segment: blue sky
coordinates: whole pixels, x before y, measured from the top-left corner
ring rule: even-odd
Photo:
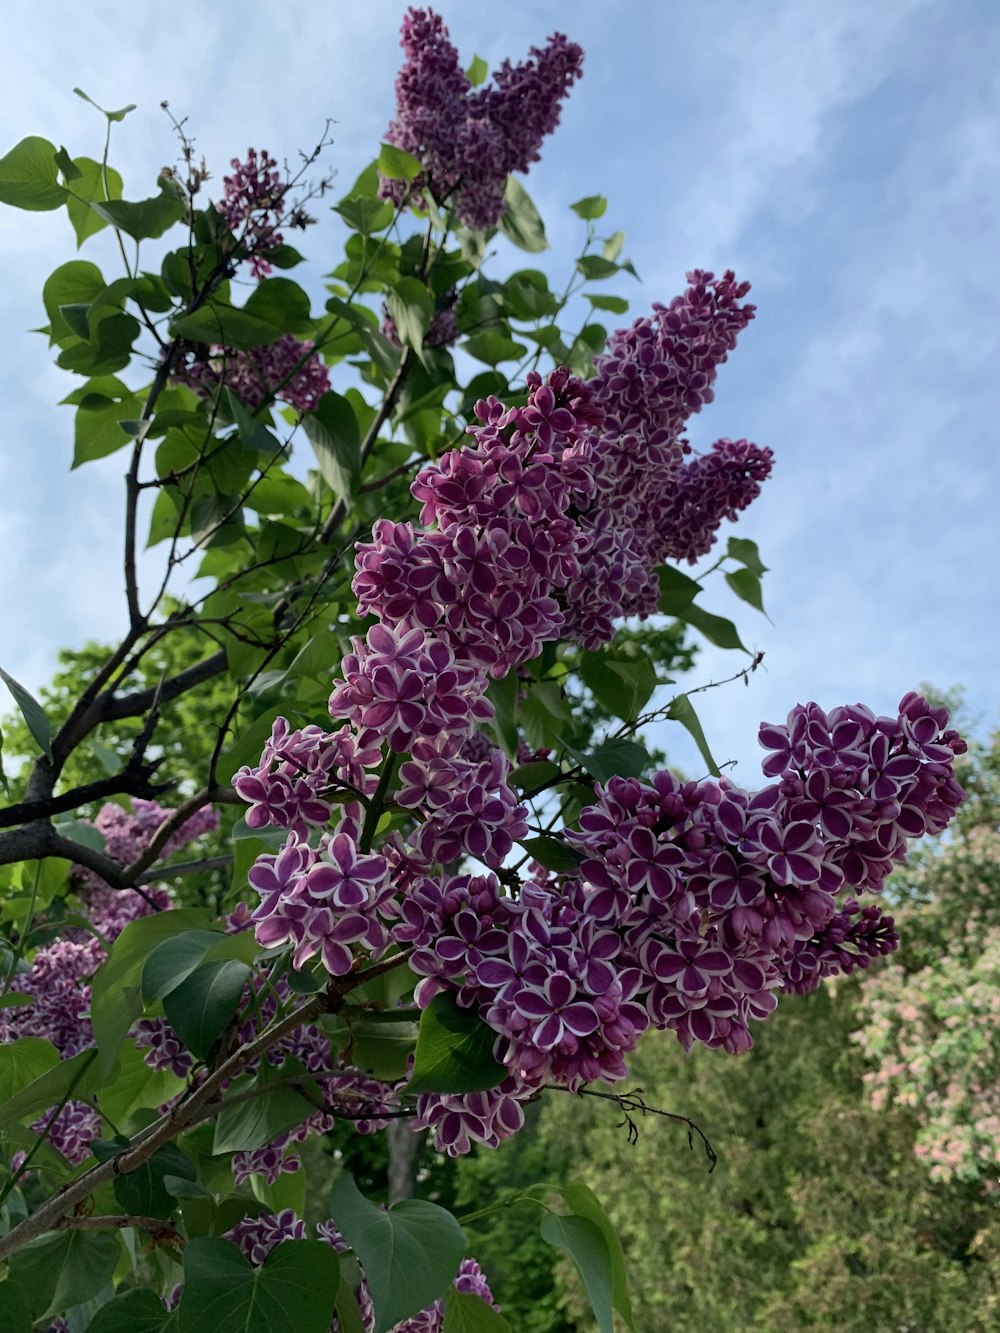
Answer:
[[[732,268],[752,282],[758,316],[718,380],[716,401],[691,425],[694,444],[706,448],[717,436],[746,436],[775,450],[775,474],[736,530],[760,543],[769,622],[719,590],[708,604],[737,619],[747,641],[767,654],[753,681],[700,695],[699,709],[719,760],[737,759],[736,779],[752,787],[759,777],[756,726],[811,698],[826,706],[861,700],[884,712],[919,681],[965,686],[969,707],[988,725],[997,720],[1000,599],[997,590],[1000,313],[996,264],[1000,224],[1000,9],[990,0],[836,0],[645,0],[628,4],[448,1],[439,6],[464,57],[519,58],[558,27],[585,46],[586,71],[528,184],[549,225],[552,272],[566,272],[580,229],[566,205],[586,193],[608,195],[607,231],[622,228],[644,286],[626,290],[636,314],[679,291],[689,267]],[[193,1],[170,9],[115,0],[92,6],[40,0],[7,15],[0,152],[30,132],[99,157],[102,121],[70,92],[78,84],[104,105],[139,104],[117,132],[112,154],[133,199],[151,192],[154,174],[176,155],[161,99],[188,122],[217,177],[251,143],[286,157],[312,144],[330,116],[336,141],[328,159],[345,188],[372,155],[392,111],[401,3],[298,0],[294,5]],[[0,373],[0,598],[4,613],[0,665],[33,687],[50,675],[58,646],[115,634],[123,625],[119,545],[123,464],[119,456],[70,475],[72,414],[54,405],[74,384],[51,364],[44,341],[23,331],[42,322],[41,289],[46,273],[75,253],[65,216],[0,211],[5,358]],[[310,234],[307,282],[319,294],[321,273],[334,262],[333,230]],[[693,683],[731,674],[737,657],[706,648]],[[703,768],[685,737],[662,735],[671,756],[695,774]],[[83,252],[113,270],[100,237]]]

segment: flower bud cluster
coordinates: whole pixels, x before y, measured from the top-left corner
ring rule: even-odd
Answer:
[[[282,243],[283,238],[278,228],[284,213],[284,198],[288,188],[279,171],[277,161],[264,150],[259,153],[250,147],[245,163],[235,158],[230,162],[234,175],[223,177],[224,197],[216,207],[230,229],[247,249],[249,265],[254,276],[262,279],[273,271],[266,257],[266,253]]]
[[[506,180],[512,171],[524,172],[539,158],[541,142],[558,126],[561,103],[582,71],[583,50],[556,32],[544,48],[531,48],[529,59],[514,66],[506,59],[488,86],[474,91],[440,17],[434,11],[411,8],[403,19],[400,41],[406,58],[396,81],[397,114],[386,132],[386,141],[420,159],[423,169],[412,182],[382,177],[381,197],[423,208],[427,194],[438,203],[449,202],[466,225],[482,228],[495,226],[503,211]]]

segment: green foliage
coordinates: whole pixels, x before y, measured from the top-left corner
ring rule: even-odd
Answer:
[[[641,1083],[646,1103],[693,1116],[719,1149],[719,1164],[710,1176],[703,1155],[690,1151],[675,1127],[647,1115],[637,1122],[639,1141],[630,1145],[613,1109],[555,1098],[543,1108],[543,1145],[562,1143],[571,1134],[580,1146],[576,1171],[602,1199],[627,1256],[637,1329],[697,1328],[705,1333],[915,1327],[933,1333],[968,1333],[991,1325],[1000,1288],[1000,1228],[989,1200],[970,1187],[934,1185],[912,1153],[917,1125],[907,1111],[874,1111],[864,1103],[864,1061],[848,1039],[857,1022],[857,985],[843,983],[801,999],[789,996],[757,1034],[755,1049],[735,1063],[725,1053],[698,1049],[687,1055],[668,1034],[647,1036],[634,1057],[629,1087]],[[582,1294],[569,1295],[570,1307],[586,1329]]]
[[[442,1297],[452,1281],[467,1247],[463,1230],[449,1213],[432,1203],[408,1199],[384,1211],[363,1197],[346,1172],[336,1179],[330,1195],[330,1211],[364,1269],[376,1315],[376,1333],[381,1333]]]
[[[461,1008],[450,993],[442,993],[435,997],[421,1015],[413,1073],[407,1085],[409,1092],[438,1092],[461,1093],[490,1089],[502,1082],[508,1071],[492,1056],[497,1034],[471,1010]]]
[[[298,1333],[327,1333],[341,1273],[337,1257],[322,1240],[286,1241],[273,1249],[261,1267],[254,1269],[231,1242],[208,1237],[191,1240],[184,1251],[184,1292],[178,1312],[178,1333],[245,1333],[246,1329],[261,1333],[285,1333],[292,1328]]]

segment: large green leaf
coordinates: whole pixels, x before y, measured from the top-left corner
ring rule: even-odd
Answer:
[[[37,1037],[25,1036],[0,1047],[0,1105],[7,1103],[14,1095],[28,1086],[54,1066],[60,1058],[56,1049],[50,1041]]]
[[[419,159],[394,145],[382,143],[378,159],[378,169],[386,178],[413,181],[423,169]]]
[[[165,1178],[169,1177],[194,1182],[196,1175],[194,1164],[174,1143],[167,1143],[162,1146],[148,1159],[133,1171],[116,1176],[113,1185],[114,1196],[126,1214],[168,1219],[177,1206],[176,1197],[164,1184]],[[129,1139],[121,1136],[113,1140],[94,1142],[94,1152],[99,1161],[107,1160],[129,1146]]]
[[[681,695],[671,701],[667,715],[671,719],[680,722],[687,730],[694,740],[711,774],[719,777],[720,771],[714,759],[695,709],[687,695]]]
[[[418,353],[422,351],[424,337],[434,314],[434,300],[431,293],[424,284],[414,277],[404,277],[394,283],[386,298],[387,309],[394,323],[400,341]]]
[[[238,959],[214,959],[200,964],[177,986],[163,997],[163,1007],[166,1018],[185,1046],[198,1058],[206,1059],[214,1045],[236,1013],[245,984],[251,973],[250,966]]]
[[[90,1096],[99,1086],[99,1071],[95,1051],[82,1051],[71,1058],[61,1060],[24,1087],[0,1106],[0,1130],[33,1118],[57,1104],[70,1091],[80,1097]]]
[[[16,703],[33,738],[47,757],[52,760],[52,729],[51,724],[40,704],[28,690],[0,667],[0,677],[8,688]]]
[[[73,468],[85,462],[103,457],[123,447],[133,438],[128,427],[140,417],[144,403],[142,396],[135,393],[114,375],[101,375],[90,379],[67,396],[62,402],[78,406],[75,420]]]
[[[361,1195],[352,1177],[345,1172],[336,1179],[330,1194],[329,1205],[333,1218],[364,1269],[376,1315],[375,1333],[384,1333],[395,1324],[432,1304],[444,1295],[455,1276],[466,1249],[465,1233],[451,1214],[435,1204],[418,1200],[404,1200],[385,1211]]]
[[[567,1185],[557,1188],[575,1215],[588,1219],[601,1230],[607,1244],[612,1273],[612,1294],[614,1308],[630,1329],[634,1329],[634,1318],[628,1288],[625,1260],[621,1242],[604,1208],[592,1190],[582,1182],[572,1181]]]
[[[349,1018],[341,1014],[329,1017],[323,1024],[330,1033],[336,1049],[342,1050],[349,1046],[352,1066],[386,1082],[393,1082],[406,1076],[410,1057],[413,1053],[418,1033],[417,1023],[405,1018],[397,1022]]]
[[[101,1079],[108,1080],[129,1028],[143,1010],[140,988],[140,976],[147,956],[162,940],[194,928],[203,928],[209,923],[209,914],[203,909],[176,909],[147,916],[129,923],[115,941],[108,958],[94,976],[91,993],[91,1021],[99,1053],[98,1067]]]
[[[461,1292],[452,1285],[447,1290],[444,1297],[444,1310],[442,1333],[510,1333],[510,1324],[480,1296],[469,1292]]]
[[[596,1320],[601,1333],[613,1333],[613,1279],[611,1258],[603,1231],[592,1221],[580,1216],[564,1216],[549,1212],[544,1217],[540,1227],[543,1239],[564,1253],[573,1261],[581,1275]]]
[[[357,419],[348,399],[332,391],[322,395],[315,412],[304,415],[303,426],[315,452],[320,470],[326,483],[338,498],[349,500],[356,490],[360,476],[360,432]]]
[[[26,1294],[16,1282],[9,1279],[0,1283],[0,1327],[7,1333],[31,1333],[33,1322],[31,1311]]]
[[[254,289],[243,308],[245,312],[265,320],[281,331],[294,334],[305,334],[312,331],[309,296],[295,281],[281,277],[273,277],[260,282]]]
[[[111,167],[104,168],[101,163],[87,157],[73,159],[73,166],[79,174],[72,182],[72,187],[66,203],[68,214],[76,235],[78,248],[89,237],[108,225],[107,220],[96,213],[92,207],[93,202],[122,199],[122,177]]]
[[[49,1318],[95,1297],[111,1279],[121,1252],[120,1238],[114,1234],[68,1230],[46,1235],[17,1251],[9,1261],[11,1278],[19,1285],[29,1301],[35,1318]]]
[[[139,202],[131,202],[118,199],[103,202],[93,201],[91,207],[98,217],[137,240],[161,237],[171,226],[183,218],[186,210],[184,202],[175,192],[170,182],[163,181],[159,195]]]
[[[536,253],[549,248],[542,219],[537,209],[521,182],[514,175],[507,179],[505,194],[505,208],[499,223],[499,229],[514,244],[527,252]]]
[[[272,343],[282,336],[282,330],[267,320],[216,298],[192,313],[179,316],[171,325],[172,336],[187,339],[204,344],[218,344],[237,349],[247,349]]]
[[[638,645],[618,648],[612,645],[601,653],[585,651],[581,656],[580,676],[600,704],[614,715],[626,722],[633,721],[647,704],[657,685],[656,669],[649,658]]]
[[[235,1081],[227,1091],[233,1097],[253,1091],[260,1093],[223,1109],[215,1121],[213,1152],[217,1154],[251,1150],[265,1145],[287,1130],[299,1125],[318,1109],[315,1104],[290,1086],[268,1086],[293,1074],[301,1074],[305,1085],[310,1085],[309,1075],[298,1062],[288,1061],[277,1069],[265,1063],[257,1075],[244,1077]]]
[[[729,620],[706,611],[695,605],[691,605],[680,614],[679,618],[697,630],[710,642],[724,649],[733,649],[749,652],[741,640],[734,624]]]
[[[665,615],[676,616],[684,612],[702,590],[702,585],[672,566],[659,566],[656,571],[660,588],[659,611]]]
[[[177,1314],[165,1312],[159,1298],[150,1289],[132,1289],[119,1295],[99,1309],[87,1327],[86,1333],[169,1333],[174,1333],[178,1325]]]
[[[253,1268],[231,1241],[204,1237],[190,1241],[184,1252],[184,1290],[178,1313],[178,1333],[327,1333],[340,1280],[340,1266],[337,1256],[325,1242],[315,1240],[287,1241],[273,1248],[262,1267]]]
[[[637,742],[620,738],[607,741],[589,753],[582,753],[565,744],[563,748],[582,768],[598,781],[603,782],[614,776],[639,777],[649,765],[649,755],[643,746]]]
[[[57,182],[56,149],[50,142],[37,136],[29,136],[23,139],[0,160],[0,203],[30,211],[50,211],[60,207],[67,200],[68,192]]]
[[[473,1010],[461,1008],[450,993],[442,992],[432,1000],[421,1016],[415,1054],[413,1074],[407,1086],[407,1092],[463,1093],[490,1089],[500,1085],[508,1071],[492,1054],[497,1035]]]
[[[140,979],[140,992],[144,1005],[150,1006],[180,986],[204,960],[237,959],[250,964],[259,950],[252,933],[248,932],[229,934],[213,930],[191,930],[164,940],[154,948],[143,964]]]

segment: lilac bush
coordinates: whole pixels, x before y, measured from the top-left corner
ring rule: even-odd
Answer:
[[[74,394],[76,463],[129,449],[123,550],[128,629],[56,726],[18,682],[9,682],[36,752],[0,828],[0,869],[14,905],[4,922],[0,1074],[11,1095],[0,1187],[0,1300],[26,1305],[29,1325],[70,1315],[73,1328],[166,1327],[200,1330],[223,1307],[250,1328],[280,1318],[296,1333],[507,1325],[454,1217],[429,1200],[369,1201],[342,1169],[318,1206],[311,1156],[333,1131],[374,1134],[401,1120],[450,1156],[497,1146],[524,1126],[526,1105],[557,1089],[635,1106],[615,1090],[643,1033],[656,1029],[739,1056],[784,993],[802,993],[895,949],[898,935],[878,896],[913,839],[943,831],[964,797],[952,766],[965,747],[942,710],[911,692],[889,718],[857,705],[795,705],[785,723],[762,725],[764,787],[748,792],[720,774],[687,691],[653,707],[658,664],[621,626],[668,617],[742,652],[738,629],[699,600],[717,566],[741,600],[762,610],[761,561],[754,542],[732,537],[710,570],[697,565],[760,492],[774,462],[770,448],[726,437],[699,451],[688,437],[755,311],[734,272],[689,271],[682,294],[612,331],[593,312],[627,308],[620,296],[598,297],[577,333],[578,288],[635,270],[595,228],[607,201],[591,195],[572,206],[588,235],[562,298],[536,268],[496,281],[485,272],[496,233],[533,254],[545,246],[544,225],[514,173],[530,169],[582,70],[582,50],[558,32],[521,62],[463,70],[439,15],[412,8],[404,18],[396,113],[379,156],[333,209],[348,233],[321,315],[285,272],[303,259],[286,240],[330,183],[304,180],[326,138],[294,176],[263,149],[235,160],[214,205],[198,198],[210,177],[179,122],[182,163],[141,206],[112,196],[108,172],[85,217],[139,244],[184,226],[185,238],[149,271],[135,262],[119,282],[76,260],[55,272],[44,296],[60,367],[88,378]],[[613,1308],[631,1327],[621,1254],[599,1203],[581,1187],[541,1186],[500,1201],[534,1205],[544,1238],[582,1266],[606,1333]],[[81,204],[77,183],[95,166],[33,138],[4,158],[0,200],[42,209]],[[692,782],[652,761],[641,736],[653,720],[681,721],[698,741],[709,775]],[[164,778],[162,712],[195,702],[189,772]],[[107,775],[73,784],[67,762],[92,738]],[[151,592],[137,561],[139,516],[149,513],[149,558],[163,563]],[[116,376],[135,363],[153,368],[142,394]],[[310,446],[317,471],[288,468],[293,449]],[[47,1293],[33,1278],[48,1256],[60,1284]],[[154,648],[169,664],[147,683]],[[582,688],[592,720],[576,716]]]

